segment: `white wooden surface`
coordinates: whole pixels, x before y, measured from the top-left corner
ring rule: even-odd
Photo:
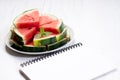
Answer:
[[[39,9],[41,13],[49,13],[57,16],[58,17],[63,19],[64,23],[71,27],[74,33],[75,39],[76,42],[80,41],[82,42],[84,46],[86,46],[90,49],[95,50],[97,54],[98,53],[108,57],[118,66],[118,72],[116,72],[100,79],[101,80],[120,80],[120,77],[118,76],[119,72],[120,64],[119,65],[120,57],[120,0],[0,0],[0,27],[1,25],[0,34],[0,79],[5,80],[24,80],[22,76],[19,74],[18,69],[20,63],[35,57],[36,56],[29,56],[16,53],[8,49],[5,45],[5,37],[6,35],[9,31],[12,24],[13,19],[19,14],[24,11],[33,8],[37,8]]]

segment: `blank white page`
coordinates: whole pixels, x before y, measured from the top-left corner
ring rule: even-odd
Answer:
[[[20,71],[21,71],[26,75],[32,80],[90,80],[107,72],[114,69],[115,67],[111,61],[106,57],[102,55],[96,51],[91,49],[86,48],[83,46],[81,47],[77,47],[66,51],[61,53],[45,59],[29,65],[24,67],[20,67]]]

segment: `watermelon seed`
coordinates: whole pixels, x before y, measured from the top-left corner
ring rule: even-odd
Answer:
[[[30,27],[27,29],[30,30],[32,28]]]
[[[25,15],[25,19],[29,19],[30,21],[34,21],[34,18],[28,15]]]

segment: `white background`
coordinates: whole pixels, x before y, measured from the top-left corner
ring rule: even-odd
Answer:
[[[36,56],[33,56],[23,55],[15,52],[8,49],[5,45],[6,38],[5,37],[6,35],[9,31],[13,21],[15,17],[25,10],[28,10],[34,8],[38,8],[41,13],[49,13],[54,15],[58,17],[63,19],[64,23],[68,25],[73,30],[76,43],[77,42],[82,42],[83,44],[83,46],[87,46],[88,48],[97,51],[95,52],[104,55],[102,56],[107,56],[110,60],[114,62],[114,63],[118,68],[118,72],[119,70],[120,64],[119,65],[120,57],[120,0],[0,0],[0,28],[1,26],[0,33],[0,79],[5,80],[24,80],[22,76],[18,73],[19,64],[25,61],[34,57]],[[114,73],[109,76],[104,77],[106,78],[101,78],[101,80],[120,80],[120,78],[118,75],[119,72],[118,73]]]

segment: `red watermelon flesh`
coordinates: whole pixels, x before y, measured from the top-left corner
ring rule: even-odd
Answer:
[[[34,9],[32,10],[30,10],[25,12],[16,18],[14,22],[15,26],[20,28],[27,27],[39,27],[39,11]]]
[[[40,26],[45,25],[43,24],[47,24],[55,20],[57,20],[57,18],[51,15],[44,15],[46,14],[42,15],[39,17],[40,19],[39,18],[40,22]]]
[[[22,36],[25,42],[26,45],[34,36],[36,32],[36,27],[32,27],[30,28],[17,28],[17,31],[20,33],[17,33],[21,35],[21,38]]]
[[[55,20],[51,22],[52,23],[45,24],[39,27],[43,27],[45,31],[49,31],[57,34],[59,33],[59,28],[58,30],[59,25],[58,27],[59,23],[59,20]]]

